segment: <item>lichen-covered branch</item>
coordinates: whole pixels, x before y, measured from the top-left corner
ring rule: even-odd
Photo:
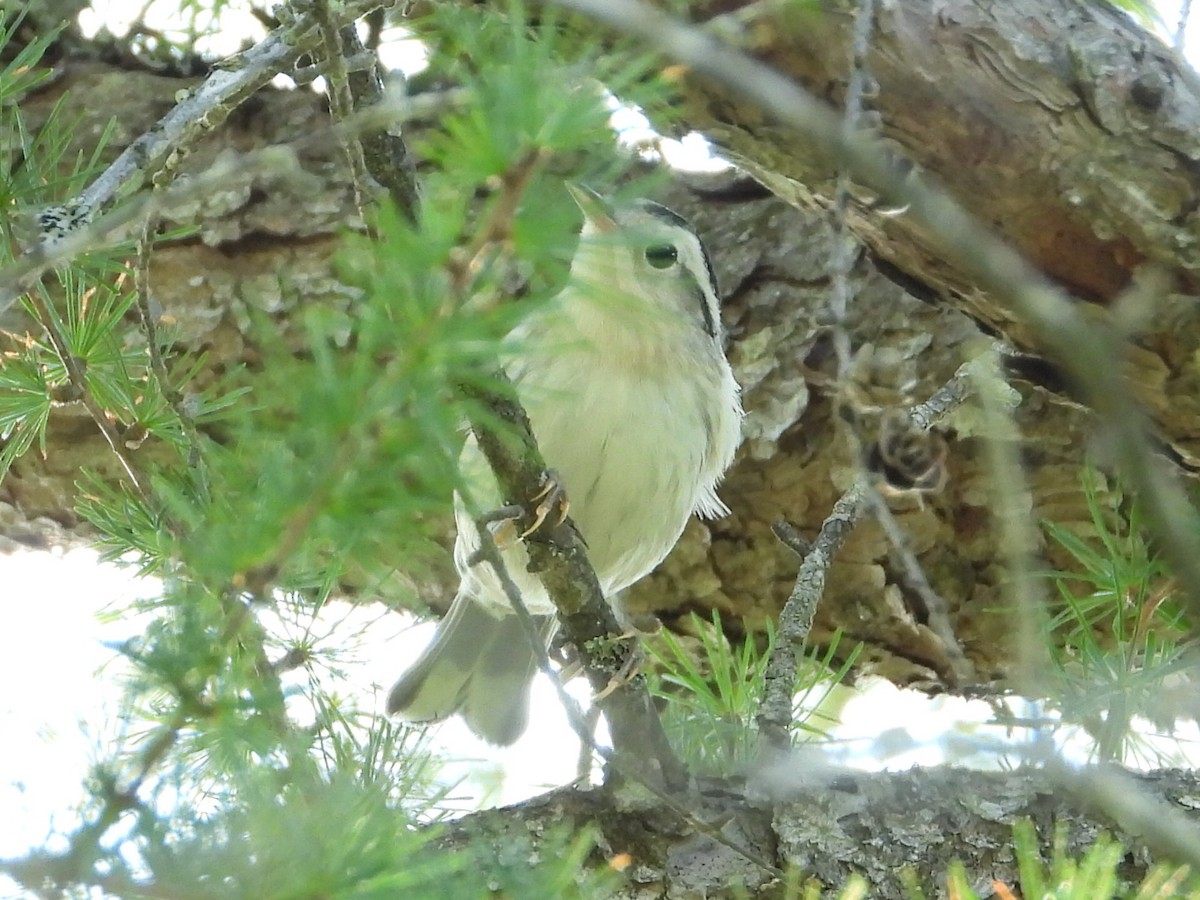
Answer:
[[[251,48],[220,63],[200,85],[187,92],[156,126],[131,143],[84,191],[64,205],[42,210],[37,216],[42,235],[41,242],[26,249],[23,259],[11,269],[28,269],[14,285],[11,278],[0,284],[0,311],[1,315],[35,278],[43,258],[102,214],[121,196],[133,192],[174,154],[184,150],[199,136],[218,127],[237,106],[295,63],[299,56],[321,46],[321,30],[317,22],[306,16],[297,16]],[[336,25],[348,23],[378,7],[392,5],[378,0],[352,0],[339,6]]]
[[[902,773],[807,772],[804,760],[793,760],[766,800],[747,801],[736,781],[709,784],[707,818],[722,822],[724,832],[745,837],[762,854],[773,855],[780,867],[835,895],[853,872],[864,876],[874,897],[906,897],[901,881],[902,870],[910,866],[928,897],[945,896],[945,873],[953,860],[962,862],[981,895],[997,881],[1016,887],[1022,877],[1012,848],[1014,824],[1033,821],[1043,858],[1049,860],[1057,826],[1062,829],[1062,852],[1078,858],[1102,832],[1109,832],[1127,848],[1120,877],[1136,884],[1156,862],[1167,862],[1165,855],[1147,851],[1147,842],[1135,827],[1127,830],[1087,801],[1064,790],[1056,774],[1037,770],[995,773],[952,768],[913,769]],[[517,806],[473,814],[447,826],[439,844],[450,851],[481,840],[506,849],[514,836],[539,836],[559,824],[596,829],[598,844],[593,864],[605,865],[607,856],[628,852],[639,864],[624,870],[625,881],[613,888],[612,898],[699,896],[736,884],[748,898],[778,898],[780,881],[705,838],[664,827],[648,827],[643,813],[626,809],[611,791],[562,789]],[[1194,773],[1176,770],[1128,777],[1137,794],[1150,798],[1155,807],[1194,825],[1193,798],[1200,796],[1200,782]]]
[[[778,639],[765,670],[763,698],[756,721],[760,743],[766,756],[770,756],[790,749],[793,714],[793,697],[798,661],[798,651],[808,636],[825,587],[826,578],[835,556],[857,524],[877,500],[869,475],[860,476],[834,505],[815,540],[805,549],[794,587],[779,616]],[[968,396],[973,366],[970,362],[960,367],[953,377],[926,401],[906,412],[914,427],[927,430]],[[802,549],[788,528],[782,528],[783,540],[797,552]],[[962,652],[947,625],[948,637],[962,659]]]
[[[600,705],[608,719],[616,757],[623,767],[677,791],[687,785],[687,773],[668,744],[657,713],[641,676],[628,677],[636,645],[626,638],[602,592],[580,537],[569,520],[554,530],[540,528],[525,538],[532,571],[536,571],[558,610],[560,622],[584,662],[586,674],[596,694],[605,693]],[[462,386],[464,394],[488,412],[472,416],[471,425],[480,447],[494,473],[506,499],[519,503],[539,494],[547,468],[533,438],[528,419],[510,389],[502,390],[506,380],[497,372],[496,379],[500,388],[478,384]],[[495,419],[503,423],[503,433],[494,426]]]

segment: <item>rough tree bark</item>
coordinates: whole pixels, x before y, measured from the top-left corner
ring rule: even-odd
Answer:
[[[1059,780],[1039,772],[987,773],[944,768],[903,773],[821,775],[805,780],[787,774],[771,793],[771,802],[747,802],[740,785],[710,784],[698,812],[707,822],[720,822],[720,837],[783,867],[792,866],[818,885],[837,886],[856,873],[871,885],[870,897],[906,897],[900,878],[904,869],[911,870],[932,896],[946,897],[945,889],[932,885],[953,859],[964,863],[971,886],[981,898],[993,896],[994,881],[1016,887],[1020,879],[1012,848],[1012,825],[1022,819],[1032,820],[1043,843],[1061,826],[1072,854],[1088,849],[1104,831],[1130,848],[1119,865],[1119,878],[1135,883],[1143,877],[1156,848],[1147,848],[1137,826],[1114,830],[1085,803],[1065,793]],[[606,791],[563,788],[516,807],[474,814],[449,827],[440,845],[450,850],[470,841],[489,841],[499,854],[536,844],[542,835],[557,828],[592,828],[598,837],[594,863],[601,866],[627,853],[633,860],[614,898],[791,897],[778,877],[666,811],[627,810]],[[1165,771],[1137,778],[1130,786],[1144,795],[1150,813],[1170,819],[1193,811],[1199,785],[1193,773]]]
[[[882,135],[1072,295],[1109,310],[1147,268],[1163,274],[1165,287],[1127,324],[1137,337],[1129,346],[1129,370],[1167,442],[1189,469],[1200,463],[1200,405],[1197,394],[1195,293],[1200,282],[1200,169],[1200,79],[1188,64],[1111,4],[1049,0],[958,0],[934,3],[899,0],[880,4],[866,65],[878,86],[868,101]],[[738,36],[746,48],[836,106],[844,97],[856,3],[774,6],[735,0],[705,0],[689,7],[696,21],[746,11]],[[683,78],[689,124],[710,135],[781,197],[810,208],[827,206],[835,167],[796,138],[707,81]],[[937,248],[905,216],[873,216],[865,196],[852,217],[856,233],[887,268],[893,266],[914,280],[908,286],[924,299],[966,311],[989,330],[999,331],[1025,347],[1037,348],[1039,337],[994,298],[984,295],[937,256]]]
[[[1190,299],[1200,277],[1195,202],[1200,152],[1200,87],[1185,66],[1104,5],[1052,0],[896,1],[882,5],[871,63],[883,133],[1101,315],[1149,262],[1169,273],[1172,288],[1142,320],[1127,360],[1165,439],[1186,467],[1200,466],[1200,410],[1193,387],[1200,376],[1200,329]],[[731,631],[773,619],[795,576],[796,561],[768,530],[781,517],[811,534],[854,475],[855,464],[838,434],[827,389],[835,368],[823,317],[828,291],[830,165],[715,87],[684,77],[680,84],[690,121],[712,136],[787,203],[754,190],[707,192],[676,187],[666,201],[694,220],[714,250],[735,365],[748,409],[746,441],[722,492],[734,514],[713,524],[694,523],[660,572],[633,590],[633,604],[681,625],[684,611],[718,609]],[[172,217],[202,224],[198,236],[163,247],[153,260],[154,293],[178,325],[181,349],[207,351],[212,379],[260,356],[245,327],[250,311],[268,313],[279,326],[278,341],[298,343],[289,315],[304,304],[350,302],[329,268],[338,230],[354,217],[352,192],[333,141],[300,157],[301,169],[267,183],[238,185]],[[974,849],[1008,847],[1005,829],[957,844],[946,839],[960,820],[966,836],[1030,810],[1043,823],[1066,808],[1051,809],[1054,786],[1032,777],[922,772],[821,783],[807,799],[764,805],[726,784],[742,835],[777,861],[802,863],[834,882],[850,867],[883,873],[877,866],[908,861],[931,873]],[[888,406],[920,400],[945,380],[981,340],[980,326],[1036,350],[1037,336],[939,260],[936,249],[901,216],[880,218],[860,196],[851,220],[860,241],[850,326],[858,353],[855,374],[861,403]],[[967,409],[950,421],[949,485],[925,503],[903,499],[895,509],[932,584],[947,601],[956,632],[982,683],[1008,674],[1011,632],[999,588],[1007,575],[996,558],[980,425]],[[947,679],[949,659],[881,533],[869,524],[859,528],[834,568],[814,635],[818,641],[838,628],[867,647],[858,670],[905,684],[940,685]],[[29,454],[0,485],[0,534],[16,543],[37,545],[86,538],[71,507],[81,465],[117,478],[117,467],[86,414],[68,407],[55,412],[47,455]],[[1035,506],[1031,513],[1087,534],[1091,526],[1077,482],[1087,413],[1031,387],[1016,413]],[[33,122],[61,96],[84,118],[84,141],[115,115],[117,150],[169,109],[183,81],[67,59],[56,81],[30,101]],[[657,842],[685,825],[640,814],[636,827],[607,828],[622,818],[610,797],[560,795],[506,815],[536,833],[543,816],[565,816],[557,802],[577,804],[575,815],[600,824],[613,853],[629,851],[644,868],[645,896],[692,896],[709,850],[689,834],[671,851]],[[836,103],[844,84],[849,14],[833,9],[802,22],[757,18],[743,32],[754,51]],[[263,92],[192,153],[189,166],[310,135],[327,113],[309,93]],[[385,600],[448,597],[445,583],[413,584],[397,572]],[[854,835],[842,856],[798,822]],[[747,4],[714,0],[692,5],[697,17],[729,12]],[[0,326],[17,334],[30,326],[11,310]],[[1011,880],[1011,863],[995,857],[986,872]],[[390,565],[384,558],[359,563],[373,574]],[[1106,817],[1094,814],[1078,833],[1091,834]],[[1128,858],[1131,876],[1148,856],[1140,850]],[[897,850],[871,858],[867,846]],[[767,883],[745,875],[754,892]]]

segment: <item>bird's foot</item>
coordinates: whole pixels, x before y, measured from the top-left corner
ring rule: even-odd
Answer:
[[[547,470],[543,475],[543,483],[541,489],[530,501],[537,504],[533,510],[534,521],[519,537],[523,539],[543,526],[550,515],[557,507],[557,518],[552,527],[558,528],[568,517],[570,503],[560,478],[555,470]]]
[[[525,513],[524,508],[516,504],[510,504],[488,512],[482,515],[478,521],[479,525],[487,528],[491,534],[493,542],[500,551],[504,551],[515,544],[521,536],[518,531],[517,523]]]
[[[626,684],[637,675],[643,662],[643,655],[639,646],[634,649],[625,660],[618,671],[610,679],[607,685],[593,697],[593,702],[597,703],[604,699],[616,690]],[[636,629],[630,628],[612,640],[636,640],[640,638],[642,633]]]
[[[530,509],[518,504],[510,504],[487,513],[480,519],[480,523],[487,526],[498,549],[506,550],[544,526],[549,519],[555,529],[566,520],[569,508],[569,501],[557,473],[549,469],[543,476],[543,483],[538,493],[530,499],[530,504],[537,504]],[[519,524],[527,515],[531,515],[533,520],[527,528],[519,531]]]

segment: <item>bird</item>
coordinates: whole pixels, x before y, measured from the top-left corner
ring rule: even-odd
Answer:
[[[581,186],[569,184],[568,189],[585,216],[565,287],[545,304],[534,308],[503,340],[502,365],[528,415],[532,433],[565,498],[603,592],[619,620],[627,623],[616,595],[654,570],[677,542],[693,512],[712,519],[730,512],[715,492],[740,443],[742,412],[739,387],[725,353],[719,293],[710,258],[698,234],[681,215],[646,198],[618,205]],[[387,712],[413,722],[433,722],[460,713],[472,731],[492,745],[509,745],[520,737],[528,722],[530,689],[539,658],[490,565],[472,563],[480,542],[473,513],[501,506],[501,492],[473,436],[469,435],[460,457],[462,492],[455,495],[456,536],[454,559],[461,581],[455,597],[433,640],[389,691]],[[525,546],[517,539],[501,549],[504,562],[547,645],[558,627],[554,606],[537,577],[529,572]]]

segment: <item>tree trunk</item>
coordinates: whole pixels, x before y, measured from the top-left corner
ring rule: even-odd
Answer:
[[[1048,0],[956,0],[949,2],[899,0],[879,4],[866,65],[877,86],[869,101],[882,136],[1070,294],[1108,310],[1148,271],[1161,275],[1163,287],[1120,320],[1134,337],[1128,348],[1127,366],[1165,441],[1189,470],[1200,466],[1200,356],[1195,294],[1200,281],[1200,77],[1174,53],[1111,4]],[[683,83],[689,124],[708,135],[780,197],[809,209],[828,206],[835,166],[810,150],[796,133],[778,127],[710,82],[688,77]],[[833,105],[843,102],[856,3],[784,6],[758,5],[738,32],[745,47]],[[963,310],[991,332],[1001,332],[1021,347],[1038,348],[1039,338],[996,298],[985,295],[943,260],[936,246],[907,217],[874,215],[867,195],[852,210],[851,226],[882,264],[908,275],[907,285],[926,301]],[[695,20],[751,8],[746,0],[707,0],[689,6]]]
[[[696,815],[719,829],[715,838],[665,808],[631,810],[604,790],[561,789],[514,807],[473,814],[449,826],[440,844],[449,850],[480,839],[491,842],[501,854],[526,845],[532,858],[543,834],[556,828],[592,828],[597,832],[596,866],[620,866],[622,854],[633,860],[621,870],[624,880],[612,897],[630,898],[798,897],[783,890],[788,876],[824,887],[823,896],[834,896],[851,875],[860,875],[871,887],[866,897],[903,898],[901,875],[907,868],[929,897],[947,898],[945,875],[952,861],[962,862],[973,890],[981,897],[993,897],[995,881],[1017,890],[1020,880],[1012,845],[1014,823],[1029,819],[1045,848],[1059,827],[1064,831],[1067,855],[1079,857],[1105,832],[1124,846],[1118,877],[1135,885],[1145,876],[1156,849],[1141,829],[1145,821],[1130,822],[1128,809],[1117,812],[1126,822],[1118,826],[1111,809],[1097,809],[1092,784],[1073,794],[1059,779],[1037,770],[995,773],[946,768],[875,774],[804,772],[813,761],[797,758],[784,770],[747,791],[743,784],[707,784],[695,806]],[[1164,829],[1191,817],[1200,785],[1192,773],[1166,771],[1106,785],[1140,795],[1145,804],[1138,816],[1157,816]],[[782,880],[747,856],[768,862],[787,873]]]

